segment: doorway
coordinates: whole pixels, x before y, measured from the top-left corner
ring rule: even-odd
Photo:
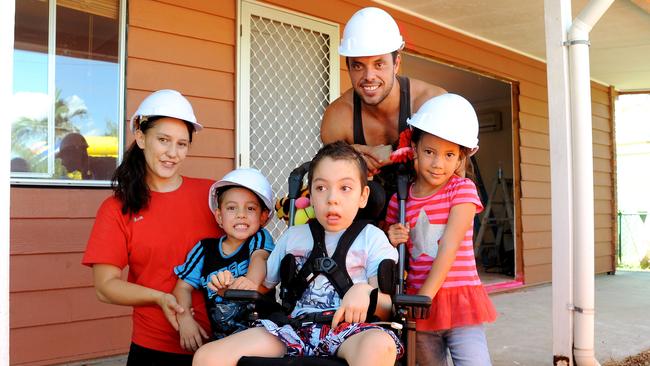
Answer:
[[[513,178],[516,171],[514,163],[513,124],[513,97],[516,86],[509,82],[437,62],[433,60],[405,52],[402,56],[401,74],[439,86],[452,93],[461,95],[470,101],[476,110],[479,121],[479,150],[472,158],[474,173],[472,178],[476,184],[485,210],[476,216],[474,224],[474,245],[477,268],[482,281],[485,285],[489,285],[512,281],[517,273],[516,262],[516,219],[514,189],[515,182]]]

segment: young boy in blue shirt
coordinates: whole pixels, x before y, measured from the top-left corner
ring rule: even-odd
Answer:
[[[221,296],[226,289],[242,289],[257,290],[266,273],[266,261],[274,246],[271,235],[262,227],[267,223],[272,209],[273,195],[271,187],[267,179],[258,170],[241,168],[232,171],[210,188],[209,204],[217,222],[226,234],[220,238],[211,238],[200,240],[188,254],[185,263],[174,268],[174,272],[179,277],[173,293],[185,311],[177,315],[181,346],[184,350],[195,351],[203,344],[205,338],[219,339],[246,328],[245,320],[241,319],[242,304],[224,300]],[[208,314],[212,329],[211,336],[194,320],[189,310],[191,306],[191,292],[195,289],[201,289],[205,295]]]

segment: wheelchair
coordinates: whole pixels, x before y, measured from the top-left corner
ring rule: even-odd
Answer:
[[[415,335],[415,319],[427,318],[432,299],[426,296],[416,295],[408,295],[404,293],[405,274],[407,258],[406,244],[402,243],[398,246],[399,258],[398,264],[388,259],[383,261],[380,265],[378,271],[379,291],[391,296],[393,307],[392,317],[389,322],[380,322],[384,325],[389,324],[390,328],[401,340],[405,347],[405,356],[396,361],[396,365],[415,366],[415,348],[416,344]],[[242,357],[238,362],[237,366],[266,366],[270,365],[295,366],[347,366],[347,361],[337,357],[311,356],[285,356],[281,358],[251,357]],[[268,304],[259,292],[240,290],[227,290],[224,297],[230,300],[247,302],[249,311],[248,318],[252,326],[254,321],[263,318],[268,318],[270,314],[282,308],[278,303]],[[289,190],[288,194],[289,202],[289,226],[294,225],[295,211],[295,201],[299,197],[304,177],[310,167],[308,161],[292,171],[288,179]],[[385,194],[381,186],[374,184],[371,188],[371,195],[368,206],[358,214],[356,220],[376,220],[384,205]],[[405,215],[405,205],[409,177],[405,174],[398,174],[398,189],[397,193],[400,205],[400,219],[403,223]],[[324,323],[331,321],[331,316],[319,320]],[[280,298],[284,290],[281,283]],[[284,307],[286,316],[290,312]]]

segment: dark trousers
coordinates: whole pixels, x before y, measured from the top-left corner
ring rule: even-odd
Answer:
[[[170,353],[147,348],[131,343],[127,361],[127,366],[191,366],[193,355]]]

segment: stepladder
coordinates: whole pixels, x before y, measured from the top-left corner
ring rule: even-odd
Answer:
[[[487,272],[499,272],[510,275],[514,273],[514,258],[509,258],[514,255],[514,236],[513,183],[512,179],[504,177],[502,168],[498,167],[497,171],[488,194],[484,209],[480,217],[479,228],[474,240],[475,257],[479,258]]]

